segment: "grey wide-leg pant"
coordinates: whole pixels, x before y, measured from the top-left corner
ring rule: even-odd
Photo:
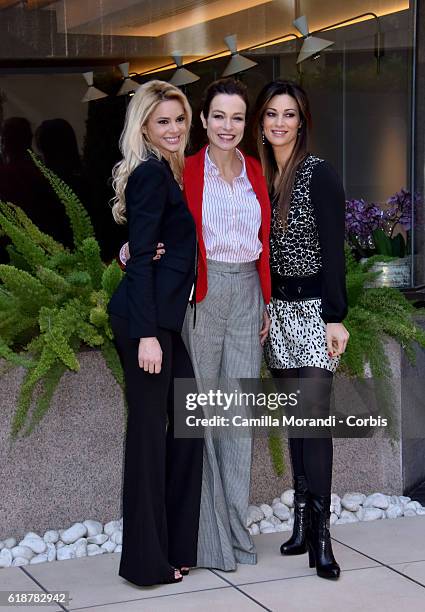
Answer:
[[[208,293],[204,300],[196,305],[196,326],[193,326],[193,311],[189,306],[182,334],[191,358],[199,391],[207,384],[211,388],[211,381],[220,381],[221,388],[227,380],[231,391],[235,389],[235,382],[228,379],[247,378],[259,378],[262,352],[259,338],[264,306],[257,269],[254,262],[244,263],[227,263],[208,260]],[[252,453],[252,438],[234,430],[221,437],[213,437],[211,429],[205,427],[203,474],[198,542],[197,564],[201,567],[210,567],[228,571],[236,569],[236,563],[256,564],[255,547],[246,526]],[[212,414],[206,406],[204,412],[207,417]]]

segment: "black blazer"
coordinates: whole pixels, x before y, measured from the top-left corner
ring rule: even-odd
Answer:
[[[152,337],[156,336],[158,327],[180,332],[181,330],[195,274],[196,231],[194,222],[178,185],[166,160],[150,157],[136,168],[129,177],[125,191],[126,209],[129,233],[129,248],[131,256],[126,265],[126,274],[109,302],[108,312],[127,318],[129,323],[129,336],[133,338]],[[159,261],[152,261],[158,242],[164,242],[166,251]]]

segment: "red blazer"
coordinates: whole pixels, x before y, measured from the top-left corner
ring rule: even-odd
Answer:
[[[184,193],[190,210],[195,221],[198,239],[198,272],[196,294],[196,302],[202,301],[207,293],[207,267],[206,250],[203,238],[202,227],[202,210],[204,179],[204,166],[206,146],[194,155],[186,158],[183,175]],[[259,233],[259,238],[263,247],[259,258],[256,263],[264,300],[268,305],[271,295],[271,283],[269,261],[269,240],[271,216],[271,210],[267,187],[260,163],[253,157],[244,155],[248,178],[255,192],[260,205],[262,218]]]

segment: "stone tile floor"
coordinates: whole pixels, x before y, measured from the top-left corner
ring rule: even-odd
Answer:
[[[409,517],[407,518],[333,526],[331,531],[334,542],[334,551],[343,571],[337,583],[320,579],[308,568],[307,555],[286,558],[279,555],[279,545],[289,534],[274,533],[255,536],[259,560],[258,566],[239,566],[236,572],[224,572],[203,569],[193,570],[180,584],[146,588],[139,588],[128,583],[117,575],[120,554],[114,554],[0,570],[0,590],[70,591],[69,606],[19,606],[9,607],[10,612],[40,611],[44,609],[52,611],[118,612],[161,611],[232,612],[258,610],[297,612],[326,612],[337,608],[349,612],[358,612],[369,609],[375,612],[399,612],[403,609],[425,610],[425,517]]]

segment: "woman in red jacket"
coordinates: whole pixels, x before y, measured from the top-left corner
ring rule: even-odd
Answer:
[[[232,392],[235,388],[234,380],[240,378],[258,378],[260,373],[262,346],[268,334],[269,320],[265,306],[270,298],[269,246],[270,206],[266,183],[259,161],[242,154],[237,147],[243,137],[248,107],[247,89],[241,82],[228,78],[212,82],[205,92],[201,117],[210,144],[186,160],[183,176],[184,189],[188,205],[196,223],[198,240],[198,271],[196,289],[196,307],[187,309],[183,335],[190,354],[199,388],[219,381],[221,391],[228,384]],[[252,446],[251,437],[228,433],[224,436],[214,437],[211,429],[205,428],[203,477],[198,544],[198,565],[233,571],[238,563],[256,563],[255,548],[246,527],[249,492]],[[212,415],[212,408],[206,407],[204,413]]]
[[[188,206],[195,221],[198,241],[198,263],[194,307],[188,306],[182,333],[191,358],[199,390],[226,385],[235,390],[236,378],[259,378],[263,343],[266,339],[270,323],[265,305],[269,303],[271,291],[269,258],[270,205],[266,183],[260,163],[254,158],[243,155],[237,147],[243,137],[248,107],[247,91],[243,84],[231,78],[214,81],[206,90],[202,108],[201,119],[210,143],[196,154],[186,159],[183,175],[184,190]],[[236,569],[236,563],[256,564],[255,547],[246,526],[250,479],[252,444],[251,436],[230,435],[214,437],[211,429],[205,428],[203,476],[198,543],[197,565],[229,571]],[[205,416],[213,415],[212,407],[204,407]]]

